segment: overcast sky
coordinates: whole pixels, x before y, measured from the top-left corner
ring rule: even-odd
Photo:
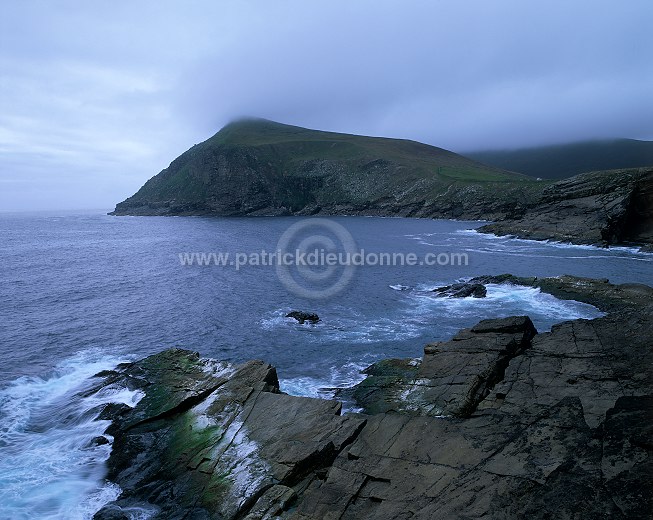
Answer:
[[[0,210],[108,208],[131,194],[188,147],[211,136],[230,120],[242,116],[255,116],[318,129],[408,138],[457,151],[515,147],[608,137],[653,138],[653,0],[558,0],[296,1],[211,1],[4,0],[0,4]]]

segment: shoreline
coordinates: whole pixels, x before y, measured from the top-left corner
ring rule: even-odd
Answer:
[[[122,497],[100,510],[95,519],[121,518],[121,509],[148,508],[167,518],[198,515],[208,518],[320,518],[333,515],[343,518],[379,517],[400,519],[407,510],[427,518],[426,514],[456,518],[482,511],[490,516],[504,510],[508,517],[562,515],[584,508],[627,514],[629,518],[644,518],[648,500],[630,495],[650,478],[651,451],[629,452],[632,437],[646,430],[653,387],[645,360],[653,356],[648,344],[653,288],[635,284],[613,285],[606,281],[566,276],[542,279],[507,276],[478,277],[474,280],[533,286],[562,299],[574,299],[595,305],[608,315],[592,320],[572,320],[555,325],[550,332],[537,334],[528,318],[491,319],[460,332],[450,341],[426,346],[422,361],[387,360],[368,367],[368,378],[351,390],[366,414],[340,414],[340,402],[281,394],[275,368],[259,360],[229,367],[187,351],[169,350],[99,375],[98,390],[108,385],[125,384],[146,394],[136,407],[105,408],[100,418],[113,421],[107,433],[114,436],[108,478],[122,488]],[[607,472],[603,467],[618,462],[620,470]],[[598,434],[602,440],[594,449],[589,439]],[[521,385],[528,380],[536,382],[527,393]],[[599,488],[589,496],[585,490],[590,483]],[[416,470],[421,476],[418,486],[410,475]],[[430,494],[431,485],[441,490]]]
[[[114,214],[110,212],[106,216],[119,217],[139,217],[194,218],[237,219],[296,218],[310,219],[315,218],[369,218],[392,219],[402,219],[432,221],[471,222],[483,224],[477,228],[472,228],[464,230],[498,238],[513,239],[546,244],[595,248],[599,250],[617,250],[621,249],[631,252],[647,254],[653,254],[653,244],[624,242],[611,244],[601,243],[574,242],[570,240],[558,240],[554,238],[533,238],[526,235],[500,234],[494,231],[478,231],[483,227],[501,222],[482,219],[473,219],[434,217],[421,217],[390,215],[344,214],[336,214],[324,213],[306,216],[293,214],[283,215],[236,215],[198,214],[174,214],[150,215]]]
[[[637,246],[646,251],[653,249],[653,169],[649,167],[583,173],[542,187],[539,193],[525,197],[524,193],[505,199],[506,195],[483,190],[488,186],[481,183],[455,187],[452,193],[439,194],[435,199],[419,198],[408,200],[388,196],[363,204],[344,199],[338,202],[325,202],[319,198],[295,210],[272,197],[263,200],[253,207],[247,200],[231,200],[236,206],[221,206],[209,199],[176,200],[161,200],[155,193],[149,194],[145,186],[135,195],[118,204],[110,215],[169,216],[292,216],[304,217],[349,216],[407,217],[412,218],[486,220],[491,222],[481,227],[482,232],[490,232],[501,236],[510,235],[525,239],[566,241],[576,244]]]

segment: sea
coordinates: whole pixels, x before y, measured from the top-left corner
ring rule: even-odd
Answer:
[[[483,222],[367,217],[261,217],[239,218],[187,217],[115,217],[103,211],[74,212],[0,213],[0,519],[89,519],[104,504],[116,498],[121,490],[104,478],[111,445],[94,446],[91,440],[104,432],[108,423],[95,420],[98,408],[109,402],[138,403],[139,393],[115,388],[91,397],[79,397],[95,373],[173,347],[198,351],[201,355],[235,363],[262,358],[276,367],[282,390],[293,395],[333,398],[335,389],[352,386],[363,379],[362,369],[383,358],[419,358],[426,343],[450,338],[456,332],[485,318],[526,314],[542,333],[563,320],[601,317],[600,310],[581,302],[560,300],[537,289],[506,285],[488,285],[486,298],[439,298],[431,290],[479,275],[509,273],[522,276],[555,276],[566,274],[653,285],[653,254],[626,247],[604,248],[498,237],[475,231]],[[301,324],[285,314],[294,310],[317,313],[321,321]],[[301,254],[314,251],[313,259]]]

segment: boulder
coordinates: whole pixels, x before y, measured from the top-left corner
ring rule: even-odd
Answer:
[[[464,298],[468,297],[481,298],[486,297],[487,291],[485,286],[479,283],[458,283],[437,288],[432,291],[439,297]]]
[[[301,324],[303,324],[307,321],[312,324],[318,323],[320,320],[319,316],[315,313],[311,313],[302,311],[290,311],[285,317],[289,318],[293,318]]]
[[[89,446],[92,447],[110,444],[110,441],[104,436],[96,436],[90,441]]]

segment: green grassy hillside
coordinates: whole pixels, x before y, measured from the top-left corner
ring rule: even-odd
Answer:
[[[653,166],[653,142],[624,139],[601,141],[589,141],[556,146],[541,147],[512,150],[475,152],[464,154],[470,158],[500,168],[546,179],[558,179],[570,177],[583,172],[641,167]]]
[[[454,216],[463,207],[476,205],[479,198],[497,198],[539,191],[542,187],[533,178],[485,165],[443,149],[408,140],[370,137],[319,131],[262,120],[252,119],[229,124],[208,140],[193,147],[172,162],[169,167],[148,181],[136,194],[117,206],[116,214],[206,214],[229,215],[343,213],[388,214],[445,214]]]

